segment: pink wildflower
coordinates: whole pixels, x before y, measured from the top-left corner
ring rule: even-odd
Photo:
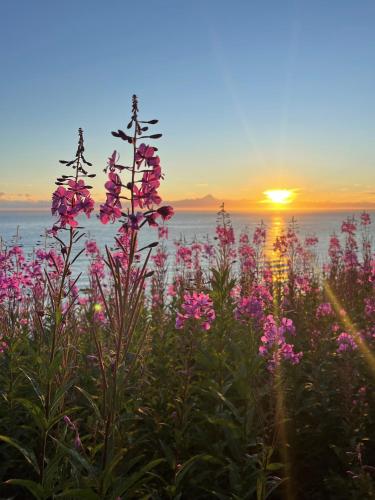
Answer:
[[[265,320],[263,330],[263,335],[261,338],[262,343],[259,349],[259,354],[263,357],[268,357],[268,369],[273,372],[283,359],[288,361],[293,364],[298,364],[303,356],[303,352],[295,353],[293,344],[286,343],[285,335],[288,334],[295,335],[295,328],[291,319],[286,318],[282,318],[280,326],[277,325],[274,319],[273,315],[268,315]]]
[[[337,341],[338,345],[337,352],[342,353],[340,352],[352,351],[357,349],[357,345],[352,336],[352,335],[349,334],[345,332],[343,332],[338,336]]]
[[[319,318],[333,315],[333,311],[332,307],[330,303],[322,303],[317,307],[316,314],[316,318]]]
[[[365,212],[363,212],[360,217],[361,219],[361,225],[363,226],[367,226],[371,224],[371,219],[369,213]]]
[[[204,330],[209,330],[215,318],[215,312],[212,306],[212,300],[207,294],[195,292],[191,294],[187,292],[184,295],[184,301],[182,305],[183,313],[177,313],[176,324],[176,329],[182,329],[188,320],[197,320],[200,327]]]

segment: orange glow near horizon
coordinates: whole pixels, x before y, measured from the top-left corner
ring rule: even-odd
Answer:
[[[273,190],[268,190],[263,193],[264,194],[265,194],[267,198],[266,198],[265,202],[270,203],[276,206],[285,205],[286,205],[291,203],[293,199],[294,191],[289,189],[271,189]]]

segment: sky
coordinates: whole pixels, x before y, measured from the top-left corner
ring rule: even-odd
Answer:
[[[165,176],[161,191],[163,199],[199,198],[211,193],[216,199],[242,200],[250,205],[261,203],[264,191],[271,189],[292,189],[299,204],[370,204],[375,202],[375,2],[371,0],[232,0],[145,0],[141,2],[89,0],[56,2],[43,0],[19,0],[0,3],[0,174],[0,200],[34,201],[50,199],[56,177],[63,172],[57,160],[73,158],[75,152],[78,126],[84,129],[87,158],[92,162],[97,173],[93,193],[97,199],[104,198],[104,176],[102,169],[113,150],[118,149],[124,162],[130,156],[126,144],[112,137],[110,131],[126,127],[130,111],[130,100],[133,93],[139,95],[141,114],[145,119],[158,118],[160,122],[155,130],[164,134],[158,145]]]

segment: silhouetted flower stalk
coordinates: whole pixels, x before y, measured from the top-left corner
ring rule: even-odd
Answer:
[[[137,356],[129,356],[131,348],[140,349],[148,327],[139,338],[134,339],[139,318],[144,302],[144,291],[146,279],[154,273],[148,269],[151,253],[157,242],[138,248],[138,231],[146,225],[158,228],[158,219],[167,220],[173,216],[173,207],[165,206],[158,207],[162,201],[157,191],[163,177],[159,157],[155,154],[158,149],[145,144],[145,139],[159,139],[161,134],[146,135],[150,125],[156,124],[158,120],[139,120],[138,98],[134,95],[132,99],[132,114],[127,129],[132,131],[130,136],[121,129],[111,134],[130,144],[132,148],[132,161],[130,166],[120,165],[117,150],[110,156],[105,172],[109,175],[105,186],[107,191],[105,203],[100,206],[100,219],[103,224],[119,219],[121,225],[116,239],[117,249],[113,252],[106,246],[106,263],[112,284],[110,296],[106,295],[98,275],[97,284],[109,323],[111,346],[107,347],[114,352],[114,357],[106,359],[102,356],[103,348],[100,339],[95,340],[102,369],[103,383],[108,396],[103,411],[105,421],[103,459],[103,469],[113,452],[117,424],[119,392],[124,390],[125,382],[136,362]],[[128,173],[130,178],[128,182],[123,181],[121,177],[122,172]],[[126,373],[125,377],[119,385],[120,373]],[[104,372],[108,373],[104,380]]]
[[[216,236],[218,243],[218,251],[216,257],[216,268],[221,271],[228,270],[232,267],[233,260],[236,258],[236,251],[234,247],[235,241],[235,237],[230,216],[226,211],[223,203],[217,215]]]
[[[49,360],[48,375],[44,409],[46,421],[49,422],[51,414],[51,407],[57,382],[61,385],[65,384],[70,377],[69,366],[70,345],[69,338],[69,329],[65,327],[67,323],[67,319],[78,299],[75,288],[81,273],[75,279],[71,279],[73,264],[83,252],[84,248],[73,256],[73,248],[83,235],[79,233],[77,217],[83,214],[89,217],[94,208],[94,202],[90,195],[91,186],[85,184],[84,178],[93,178],[96,174],[88,174],[86,167],[93,165],[84,158],[84,144],[83,131],[80,127],[78,131],[78,145],[75,158],[69,161],[60,160],[60,163],[73,169],[73,174],[59,176],[55,183],[58,187],[52,195],[52,215],[57,215],[58,219],[52,228],[50,232],[60,247],[60,252],[63,262],[52,252],[48,255],[58,276],[46,271],[45,274],[52,312],[51,339],[46,339],[49,350]],[[43,436],[42,454],[40,466],[41,481],[43,484],[46,456],[46,450],[49,431],[47,426]],[[68,239],[67,243],[60,237],[62,231],[68,231]],[[46,331],[41,321],[40,323],[43,333]],[[56,365],[56,356],[59,351],[60,356]]]
[[[165,240],[168,235],[168,229],[161,225],[158,232],[159,240],[159,245],[155,254],[152,258],[154,273],[151,280],[150,295],[151,293],[151,308],[154,321],[156,320],[163,321],[166,302],[166,293],[168,282],[168,266],[167,262],[168,258],[168,254]]]

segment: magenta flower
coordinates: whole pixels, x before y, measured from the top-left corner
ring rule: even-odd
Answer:
[[[150,227],[158,227],[158,223],[156,221],[159,216],[160,215],[156,212],[153,212],[144,216],[147,222]]]
[[[92,199],[88,190],[85,186],[83,180],[79,180],[80,184],[76,183],[73,187],[67,190],[61,186],[53,193],[51,213],[54,215],[59,215],[59,219],[56,224],[54,224],[52,232],[55,233],[60,229],[64,229],[68,225],[73,228],[78,226],[76,219],[83,212],[88,218],[94,209],[94,200]]]
[[[374,315],[375,317],[375,298],[373,297],[369,298],[366,298],[365,301],[365,312],[366,316],[370,317]]]
[[[363,226],[367,226],[371,224],[371,218],[369,213],[365,212],[363,212],[360,217],[361,219],[361,225]]]
[[[145,217],[143,213],[141,212],[137,212],[137,213],[133,215],[131,213],[128,217],[129,222],[132,229],[137,230],[140,228],[140,224],[141,222]]]
[[[122,227],[124,231],[137,231],[145,224],[154,227],[158,227],[157,217],[161,217],[163,221],[168,220],[173,216],[173,208],[168,206],[156,209],[162,200],[157,190],[163,177],[159,157],[155,153],[157,149],[144,143],[137,145],[137,141],[143,137],[158,139],[162,134],[155,134],[148,136],[143,135],[148,127],[143,127],[142,123],[155,124],[157,120],[146,121],[138,121],[138,110],[137,97],[133,96],[132,118],[129,127],[134,126],[134,136],[130,137],[123,131],[112,132],[112,135],[135,145],[132,167],[124,167],[117,164],[119,157],[116,150],[109,156],[106,170],[110,170],[105,187],[107,192],[105,204],[101,205],[100,214],[100,219],[104,224],[123,216]],[[114,169],[129,171],[130,176],[129,182],[123,182]],[[129,206],[122,208],[122,200],[129,200]],[[122,188],[127,189],[126,195],[122,195]],[[140,215],[134,213],[137,208],[141,210]]]
[[[83,179],[79,179],[78,181],[73,180],[69,180],[68,182],[68,186],[69,186],[68,190],[72,192],[79,197],[88,197],[90,194],[89,190],[86,188],[85,183]]]
[[[257,246],[260,246],[265,244],[266,238],[266,230],[264,226],[262,224],[255,229],[253,237],[253,244]]]
[[[215,312],[212,305],[212,301],[208,294],[194,292],[191,294],[187,292],[184,295],[184,301],[182,305],[183,313],[177,313],[176,322],[176,328],[180,329],[184,328],[185,324],[188,320],[196,320],[201,329],[205,330],[209,330],[215,318]]]
[[[352,235],[354,234],[356,230],[356,226],[354,218],[348,218],[347,220],[342,223],[341,230],[344,233],[348,233],[346,234]]]
[[[288,361],[293,364],[298,364],[303,356],[303,352],[296,353],[294,350],[294,345],[286,342],[285,334],[295,335],[295,328],[291,319],[283,318],[282,319],[279,327],[272,315],[268,315],[265,320],[263,328],[263,335],[261,338],[262,343],[259,349],[259,354],[263,357],[268,358],[268,368],[272,373],[283,359]]]
[[[108,159],[107,164],[108,168],[113,171],[116,167],[116,165],[119,160],[119,156],[116,150],[114,150],[112,154]]]
[[[192,251],[189,247],[181,245],[182,244],[177,243],[176,246],[177,246],[176,253],[176,264],[184,263],[187,267],[191,267],[192,263]]]
[[[103,224],[107,224],[109,222],[114,222],[116,219],[120,218],[122,214],[121,210],[121,206],[116,206],[109,203],[105,203],[105,204],[100,205],[100,220]]]
[[[52,205],[51,209],[52,215],[55,215],[59,210],[61,206],[65,206],[68,193],[68,192],[63,186],[59,186],[55,191],[52,196]]]
[[[317,307],[316,314],[316,318],[319,318],[328,316],[332,316],[334,313],[332,307],[330,303],[322,303]]]
[[[339,335],[337,339],[336,338],[338,345],[337,352],[339,353],[356,350],[357,349],[357,345],[352,335],[349,334],[345,332],[344,332]]]
[[[174,214],[174,211],[172,206],[162,206],[156,210],[158,214],[160,214],[163,220],[167,220],[171,219]]]
[[[166,252],[161,248],[158,248],[156,255],[151,257],[156,267],[161,268],[163,268],[166,263],[168,256]]]
[[[319,241],[317,237],[315,236],[309,236],[305,238],[305,244],[307,247],[311,247],[317,245]]]
[[[119,175],[113,172],[109,172],[108,176],[108,180],[105,184],[105,187],[107,191],[107,194],[111,195],[114,198],[118,198],[121,192],[121,185],[122,187],[121,180],[119,176]]]
[[[56,183],[58,187],[54,192],[52,196],[52,205],[51,209],[52,215],[57,215],[59,218],[50,232],[54,235],[61,229],[65,229],[68,225],[72,230],[78,226],[77,217],[84,213],[88,218],[94,209],[94,201],[90,195],[91,186],[87,186],[83,178],[88,175],[82,165],[92,165],[86,161],[83,155],[84,150],[83,141],[83,131],[79,128],[79,138],[78,147],[75,159],[69,162],[65,161],[60,162],[69,166],[73,166],[75,172],[74,179],[72,175],[59,177]],[[89,177],[94,177],[96,174],[90,174]]]
[[[147,145],[143,143],[137,148],[136,153],[135,160],[138,166],[139,167],[143,161],[144,161],[149,164],[150,159],[152,162],[152,160],[155,150],[154,148]]]
[[[336,260],[338,259],[341,253],[341,246],[340,242],[338,238],[334,233],[330,238],[329,246],[329,250],[328,252],[331,259]]]
[[[164,226],[159,226],[158,229],[158,238],[161,239],[168,239],[168,228]]]
[[[99,250],[97,244],[94,240],[90,240],[85,243],[86,253],[90,255],[99,254]]]
[[[90,197],[86,197],[80,201],[78,206],[80,211],[84,211],[82,212],[89,218],[94,209],[95,205],[94,200]]]
[[[217,226],[216,229],[216,234],[218,238],[221,245],[224,246],[231,245],[235,243],[234,231],[233,230],[232,226]]]

